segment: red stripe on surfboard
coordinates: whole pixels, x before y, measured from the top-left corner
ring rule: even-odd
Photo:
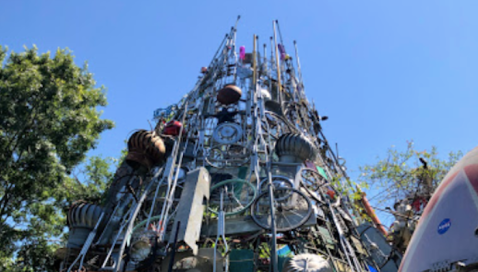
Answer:
[[[426,206],[424,211],[419,221],[419,223],[417,227],[415,232],[418,230],[430,212],[431,212],[441,196],[446,187],[448,187],[455,178],[457,175],[461,170],[460,170],[458,171],[457,171],[451,176],[446,180],[442,182],[442,183],[434,193],[432,197]],[[403,266],[405,265],[403,261],[407,260],[407,255],[409,254],[409,250],[407,250],[406,251],[402,259],[403,260],[400,265],[398,272],[402,272]],[[416,237],[411,237],[414,238],[411,242],[408,247],[408,249],[410,249],[412,245],[412,241],[415,244],[414,247],[417,247],[419,242],[427,242],[421,240],[415,241],[413,241],[417,239]]]
[[[443,192],[450,184],[455,178],[460,171],[456,171],[455,173],[442,183],[434,193],[432,197],[426,207],[421,217],[420,222],[421,223],[433,209],[433,208],[438,201],[441,196]]]
[[[472,186],[477,194],[478,194],[478,164],[472,164],[474,165],[469,165],[463,168]]]

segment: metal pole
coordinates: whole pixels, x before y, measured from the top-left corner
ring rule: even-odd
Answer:
[[[278,272],[278,266],[277,245],[277,236],[275,220],[275,215],[274,198],[273,191],[272,178],[269,170],[268,172],[268,176],[269,182],[268,189],[269,187],[270,202],[269,204],[271,208],[271,240],[272,238],[271,245],[271,259],[272,271],[274,272]]]
[[[278,51],[276,33],[276,29],[275,25],[276,23],[277,22],[273,21],[274,42],[275,52],[275,58],[277,73],[277,80],[279,96],[279,100],[281,111],[284,112],[283,109],[283,101],[282,92],[281,77],[280,68]]]
[[[252,89],[254,93],[258,90],[256,90],[257,80],[257,70],[256,49],[256,42],[258,37],[255,35],[253,35],[253,51],[252,55],[253,63],[253,74]]]
[[[301,68],[299,57],[298,49],[297,44],[298,43],[294,40],[295,53],[296,57],[297,66],[298,72],[300,83],[301,88],[303,91],[303,82]]]
[[[178,222],[176,229],[175,235],[174,237],[174,241],[172,246],[172,250],[169,262],[168,271],[168,272],[172,272],[173,270],[174,260],[176,251],[176,247],[180,225],[181,222]]]

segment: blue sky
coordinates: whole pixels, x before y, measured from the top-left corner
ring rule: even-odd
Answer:
[[[201,66],[207,66],[225,34],[234,23],[238,14],[242,16],[238,29],[238,45],[245,45],[247,50],[251,50],[253,33],[259,35],[261,44],[272,35],[272,21],[278,18],[286,47],[292,49],[294,39],[298,42],[307,96],[315,101],[320,114],[330,116],[323,125],[325,134],[330,142],[339,144],[340,155],[346,159],[351,178],[358,176],[357,166],[372,162],[392,145],[405,148],[407,140],[414,139],[417,149],[428,149],[434,144],[444,158],[448,152],[456,150],[468,151],[478,144],[477,106],[478,96],[478,1],[321,1],[84,1],[0,1],[0,43],[17,52],[36,44],[40,52],[68,47],[74,52],[76,63],[80,65],[86,60],[99,85],[106,85],[109,104],[104,110],[103,117],[116,121],[116,128],[103,134],[97,149],[90,153],[118,157],[131,130],[148,127],[154,110],[176,102],[194,86]]]

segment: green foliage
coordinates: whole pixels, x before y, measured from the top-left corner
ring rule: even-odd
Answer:
[[[89,183],[83,184],[70,175],[77,165],[85,159],[85,153],[96,146],[100,133],[113,127],[112,121],[100,119],[101,112],[96,107],[107,105],[103,87],[97,88],[95,82],[86,67],[80,68],[74,64],[73,57],[68,49],[58,50],[52,58],[49,53],[37,54],[37,48],[26,49],[23,53],[7,53],[7,49],[0,46],[0,245],[0,270],[44,271],[52,269],[52,260],[49,258],[57,246],[54,241],[58,240],[63,230],[65,222],[64,213],[70,203],[79,196],[94,200],[98,191],[104,190],[104,181],[112,176],[106,173],[108,163],[97,157],[91,158],[86,167]],[[15,252],[16,258],[12,259]]]
[[[424,195],[431,194],[451,168],[462,156],[462,152],[451,152],[446,159],[439,159],[436,147],[432,147],[431,150],[418,151],[414,149],[413,141],[407,142],[407,149],[404,151],[400,151],[394,148],[389,149],[386,157],[373,164],[360,167],[361,174],[358,180],[369,184],[368,199],[377,205],[384,207],[393,207],[393,204],[398,200],[418,194]],[[420,160],[421,157],[427,161],[428,169],[424,169]]]
[[[335,189],[336,190],[343,195],[344,195],[348,196],[350,200],[356,201],[361,199],[361,190],[358,190],[357,187],[361,189],[368,189],[368,185],[365,181],[364,183],[363,181],[359,183],[355,182],[349,178],[339,174],[337,175],[332,177],[331,182],[331,183]]]
[[[362,181],[358,183],[353,181],[349,177],[345,177],[339,174],[332,177],[330,181],[331,184],[334,189],[343,196],[347,196],[350,201],[352,206],[353,206],[356,213],[354,211],[353,215],[357,217],[357,220],[361,220],[359,218],[366,220],[370,220],[366,214],[363,210],[363,206],[361,202],[362,196],[362,189],[368,189],[368,184]]]
[[[72,187],[75,191],[72,192],[76,199],[81,199],[91,203],[103,203],[104,193],[107,187],[111,184],[114,174],[109,170],[114,161],[113,157],[105,159],[98,156],[93,156],[88,158],[87,163],[81,165],[74,170],[72,175],[74,179],[70,180],[77,185]]]

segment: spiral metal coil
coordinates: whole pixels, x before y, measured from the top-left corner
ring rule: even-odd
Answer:
[[[78,248],[82,246],[90,232],[94,228],[98,221],[103,211],[103,208],[99,206],[82,202],[78,202],[73,204],[68,213],[67,219],[70,230],[70,234],[67,247],[72,248]]]
[[[303,162],[307,160],[313,161],[317,155],[318,152],[315,146],[309,139],[302,135],[297,133],[288,133],[280,136],[276,143],[275,150],[276,153],[279,157],[281,162]]]
[[[164,144],[161,138],[150,131],[144,130],[138,130],[132,135],[128,141],[128,154],[126,157],[126,161],[131,167],[136,168],[143,166],[149,169],[155,165],[163,161],[164,159],[166,149]]]

